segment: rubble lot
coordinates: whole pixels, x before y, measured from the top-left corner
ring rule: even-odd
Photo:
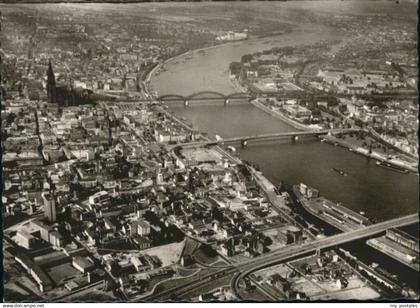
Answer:
[[[178,262],[182,254],[182,253],[185,243],[183,240],[182,242],[178,242],[159,246],[147,249],[141,251],[142,254],[147,254],[152,256],[156,256],[160,259],[162,263],[162,267],[164,267]]]

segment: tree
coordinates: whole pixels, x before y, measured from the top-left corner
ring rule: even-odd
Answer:
[[[7,126],[10,126],[14,121],[16,117],[17,116],[13,113],[9,113],[7,117],[6,123],[7,121]]]
[[[253,55],[249,54],[245,54],[247,55],[242,56],[241,61],[242,63],[249,62],[253,59]]]
[[[242,69],[242,63],[240,62],[232,62],[229,67],[230,69],[231,74],[238,76]]]

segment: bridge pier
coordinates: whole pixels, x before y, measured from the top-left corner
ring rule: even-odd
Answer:
[[[184,106],[185,108],[188,107],[189,103],[190,102],[186,99],[185,101],[184,99]]]
[[[248,145],[248,141],[246,140],[241,140],[241,144],[242,148],[244,148]]]
[[[230,103],[229,99],[226,98],[224,101],[224,105],[226,106]]]
[[[300,138],[298,136],[294,135],[292,137],[292,142],[294,142],[298,140]]]

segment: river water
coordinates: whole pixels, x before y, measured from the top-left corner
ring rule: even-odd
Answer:
[[[255,38],[244,41],[234,42],[207,49],[182,56],[166,63],[164,67],[165,71],[153,77],[151,81],[152,88],[160,94],[172,94],[189,95],[195,92],[210,90],[217,91],[226,94],[234,93],[239,91],[228,81],[228,72],[229,64],[234,61],[240,61],[241,56],[247,54],[274,47],[301,45],[309,45],[324,40],[329,39],[340,38],[340,33],[326,27],[309,25],[303,24],[291,33],[272,37],[260,38]]]
[[[289,140],[266,144],[252,145],[240,150],[241,158],[256,163],[270,180],[276,184],[281,180],[291,184],[302,182],[319,189],[322,195],[357,211],[364,211],[367,216],[383,220],[418,212],[418,176],[413,174],[402,174],[376,166],[374,161],[352,153],[345,149],[325,144],[313,139],[293,143]],[[222,45],[199,52],[195,52],[176,58],[165,65],[165,70],[151,79],[152,86],[160,94],[178,94],[185,95],[204,90],[218,91],[225,94],[238,92],[229,81],[228,70],[230,62],[240,60],[242,55],[274,47],[285,46],[307,45],[318,41],[337,39],[341,35],[334,30],[321,26],[300,25],[291,33],[267,38],[254,38],[244,41]],[[208,133],[211,138],[216,134],[224,137],[243,136],[252,134],[293,131],[297,130],[287,124],[263,112],[251,105],[231,105],[224,107],[220,103],[204,106],[194,106],[192,102],[190,107],[185,108],[176,104],[169,105],[169,110],[179,117],[184,117],[197,130]],[[338,168],[345,170],[349,175],[345,178],[331,169]],[[381,9],[380,5],[378,9],[369,6],[370,13]],[[388,10],[389,0],[384,5],[384,11]],[[328,11],[328,4],[323,9]]]
[[[320,190],[321,194],[358,212],[363,211],[370,217],[374,217],[378,219],[388,219],[413,213],[418,212],[418,176],[411,174],[402,174],[376,166],[374,162],[363,156],[355,154],[343,148],[322,143],[316,139],[309,138],[295,142],[288,139],[262,144],[251,144],[244,149],[238,148],[241,158],[256,163],[268,178],[276,184],[283,180],[291,184],[303,182]],[[194,106],[186,108],[175,106],[169,107],[174,114],[187,119],[195,129],[206,132],[212,137],[217,134],[223,137],[242,136],[276,132],[297,131],[293,127],[261,111],[252,105],[233,105],[226,107],[220,106]],[[331,169],[338,168],[346,171],[349,176],[343,177]]]

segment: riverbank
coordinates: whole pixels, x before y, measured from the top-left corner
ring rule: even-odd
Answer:
[[[236,44],[239,42],[246,41],[250,41],[259,39],[263,39],[282,36],[282,35],[286,35],[291,33],[294,31],[289,31],[291,32],[272,33],[265,35],[257,36],[251,35],[248,39],[236,41],[227,41],[213,45],[187,51],[169,58],[158,64],[148,73],[146,78],[145,80],[146,82],[150,82],[151,78],[156,70],[161,66],[165,64],[169,63],[182,57],[186,55],[191,55],[200,52],[212,49],[218,47],[231,44]]]
[[[171,93],[175,93],[187,96],[193,92],[211,90],[226,94],[234,93],[233,90],[227,78],[221,78],[225,69],[229,67],[229,64],[246,54],[251,54],[261,50],[284,46],[310,45],[316,42],[326,40],[335,40],[343,34],[325,27],[314,27],[309,24],[303,23],[298,25],[289,31],[279,34],[278,32],[264,38],[251,36],[248,40],[228,42],[224,42],[216,45],[208,46],[184,52],[169,59],[162,59],[163,62],[145,79],[150,81],[149,91],[156,91],[161,95]],[[164,71],[160,74],[156,74],[163,64],[169,64],[165,67],[169,72]],[[179,72],[179,78],[173,75],[174,72]],[[199,69],[198,73],[195,69]]]
[[[224,157],[234,163],[238,165],[244,164],[252,176],[256,183],[260,188],[275,211],[279,213],[283,218],[291,224],[297,226],[302,229],[309,238],[314,238],[307,228],[306,228],[294,219],[290,209],[286,204],[286,200],[278,195],[276,185],[271,181],[260,171],[258,171],[253,167],[247,164],[242,158],[233,156],[230,152],[226,150],[221,146],[215,144],[214,149],[218,152]],[[185,128],[192,131],[193,128],[163,108],[159,106],[157,108],[167,116],[177,123]],[[199,132],[199,137],[208,141],[212,140]],[[171,153],[176,156],[174,152]],[[191,238],[195,238],[190,236]]]
[[[308,131],[312,129],[306,125],[297,122],[287,117],[281,113],[273,110],[263,104],[256,99],[257,100],[252,100],[251,103],[252,104],[259,109],[269,114],[274,117],[283,121],[290,125],[299,130]]]
[[[151,79],[156,72],[157,71],[163,66],[181,58],[187,55],[193,55],[200,52],[206,51],[222,46],[231,44],[232,45],[236,44],[242,41],[228,41],[214,45],[187,51],[170,58],[169,58],[158,64],[148,73],[145,80],[144,81],[146,84],[145,90],[148,95],[150,96],[151,89],[149,88]],[[280,34],[271,34],[263,37],[266,38],[269,37],[274,37],[282,35],[284,35],[284,33]],[[239,88],[241,93],[242,92],[246,92],[246,89],[239,86],[237,85],[231,84],[236,88],[240,87]],[[262,37],[252,37],[252,39],[257,39],[262,38]],[[231,80],[228,77],[229,81]]]
[[[416,156],[411,153],[405,151],[389,142],[388,140],[384,139],[381,135],[377,133],[375,129],[371,128],[369,131],[372,137],[379,141],[380,143],[384,144],[388,147],[395,150],[408,157],[417,161],[418,161],[418,156]]]
[[[186,129],[192,132],[194,129],[189,125],[178,118],[163,108],[161,107],[157,107],[159,111],[160,111]],[[233,156],[219,146],[216,146],[216,150],[234,163],[238,164],[242,164],[242,160],[239,159]],[[198,137],[206,141],[214,141],[208,137],[204,136],[203,134],[199,132]]]
[[[334,136],[326,135],[321,138],[326,142],[332,145],[337,145],[348,149],[352,152],[383,162],[386,162],[398,167],[404,168],[414,173],[418,173],[418,167],[410,165],[403,161],[395,159],[388,160],[386,156],[379,153],[373,150],[370,154],[368,149],[354,145]]]
[[[413,200],[418,198],[418,178],[412,174],[406,175],[377,167],[374,160],[367,160],[365,156],[357,155],[341,147],[327,146],[318,141],[287,143],[258,146],[238,150],[242,159],[257,163],[266,177],[274,184],[282,180],[292,183],[305,182],[325,192],[326,197],[333,200],[340,200],[350,208],[365,212],[370,217],[381,219],[393,218],[401,213],[411,213],[418,210],[418,203]],[[241,92],[232,86],[227,68],[231,62],[236,61],[244,54],[257,52],[256,50],[292,44],[308,43],[321,36],[306,35],[302,37],[296,38],[287,35],[271,44],[265,44],[261,41],[244,41],[232,44],[228,47],[214,48],[201,55],[197,54],[190,60],[182,60],[176,64],[172,63],[166,67],[167,71],[151,78],[151,84],[160,94],[173,93],[188,95],[198,89],[212,89],[222,93]],[[297,129],[286,123],[283,119],[274,117],[251,104],[240,108],[235,106],[223,108],[218,107],[188,108],[169,107],[177,117],[188,119],[195,129],[208,133],[210,138],[216,135],[227,137],[236,137],[248,134],[296,131]],[[331,175],[333,167],[351,171],[351,176],[339,178]],[[394,204],[399,204],[397,209]]]
[[[330,144],[335,145],[339,145],[346,148],[355,153],[371,158],[375,159],[381,162],[385,162],[395,166],[404,168],[413,173],[418,173],[418,165],[412,165],[405,161],[397,159],[388,159],[386,155],[373,151],[369,154],[369,149],[355,145],[333,136],[326,136],[322,138]],[[251,101],[251,104],[263,111],[271,115],[276,118],[281,120],[299,130],[307,131],[314,129],[306,125],[302,124],[288,117],[280,112],[273,110],[261,102],[257,99]],[[372,138],[378,139],[377,135],[373,134],[371,130],[367,131]],[[233,81],[232,84],[237,85]]]
[[[183,56],[190,55],[194,54],[198,52],[208,50],[219,46],[225,44],[231,43],[232,42],[228,42],[220,44],[201,48],[193,50],[190,50],[169,58],[158,64],[147,74],[145,82],[145,93],[151,97],[153,96],[150,94],[151,90],[149,87],[150,87],[150,83],[151,79],[153,76],[160,68],[169,63],[179,59],[183,57]]]
[[[369,158],[372,158],[382,162],[386,162],[391,164],[395,166],[404,168],[411,172],[418,173],[418,167],[410,164],[404,161],[397,159],[387,159],[386,155],[383,155],[375,151],[369,154],[369,149],[355,145],[333,136],[326,135],[322,138],[328,143],[332,145],[339,145],[343,147],[347,148],[351,151],[357,154],[363,155]],[[299,130],[312,130],[309,126],[294,121],[288,117],[281,113],[273,110],[263,104],[256,99],[251,102],[254,106],[278,119],[283,121]],[[370,130],[368,133],[370,134]]]

